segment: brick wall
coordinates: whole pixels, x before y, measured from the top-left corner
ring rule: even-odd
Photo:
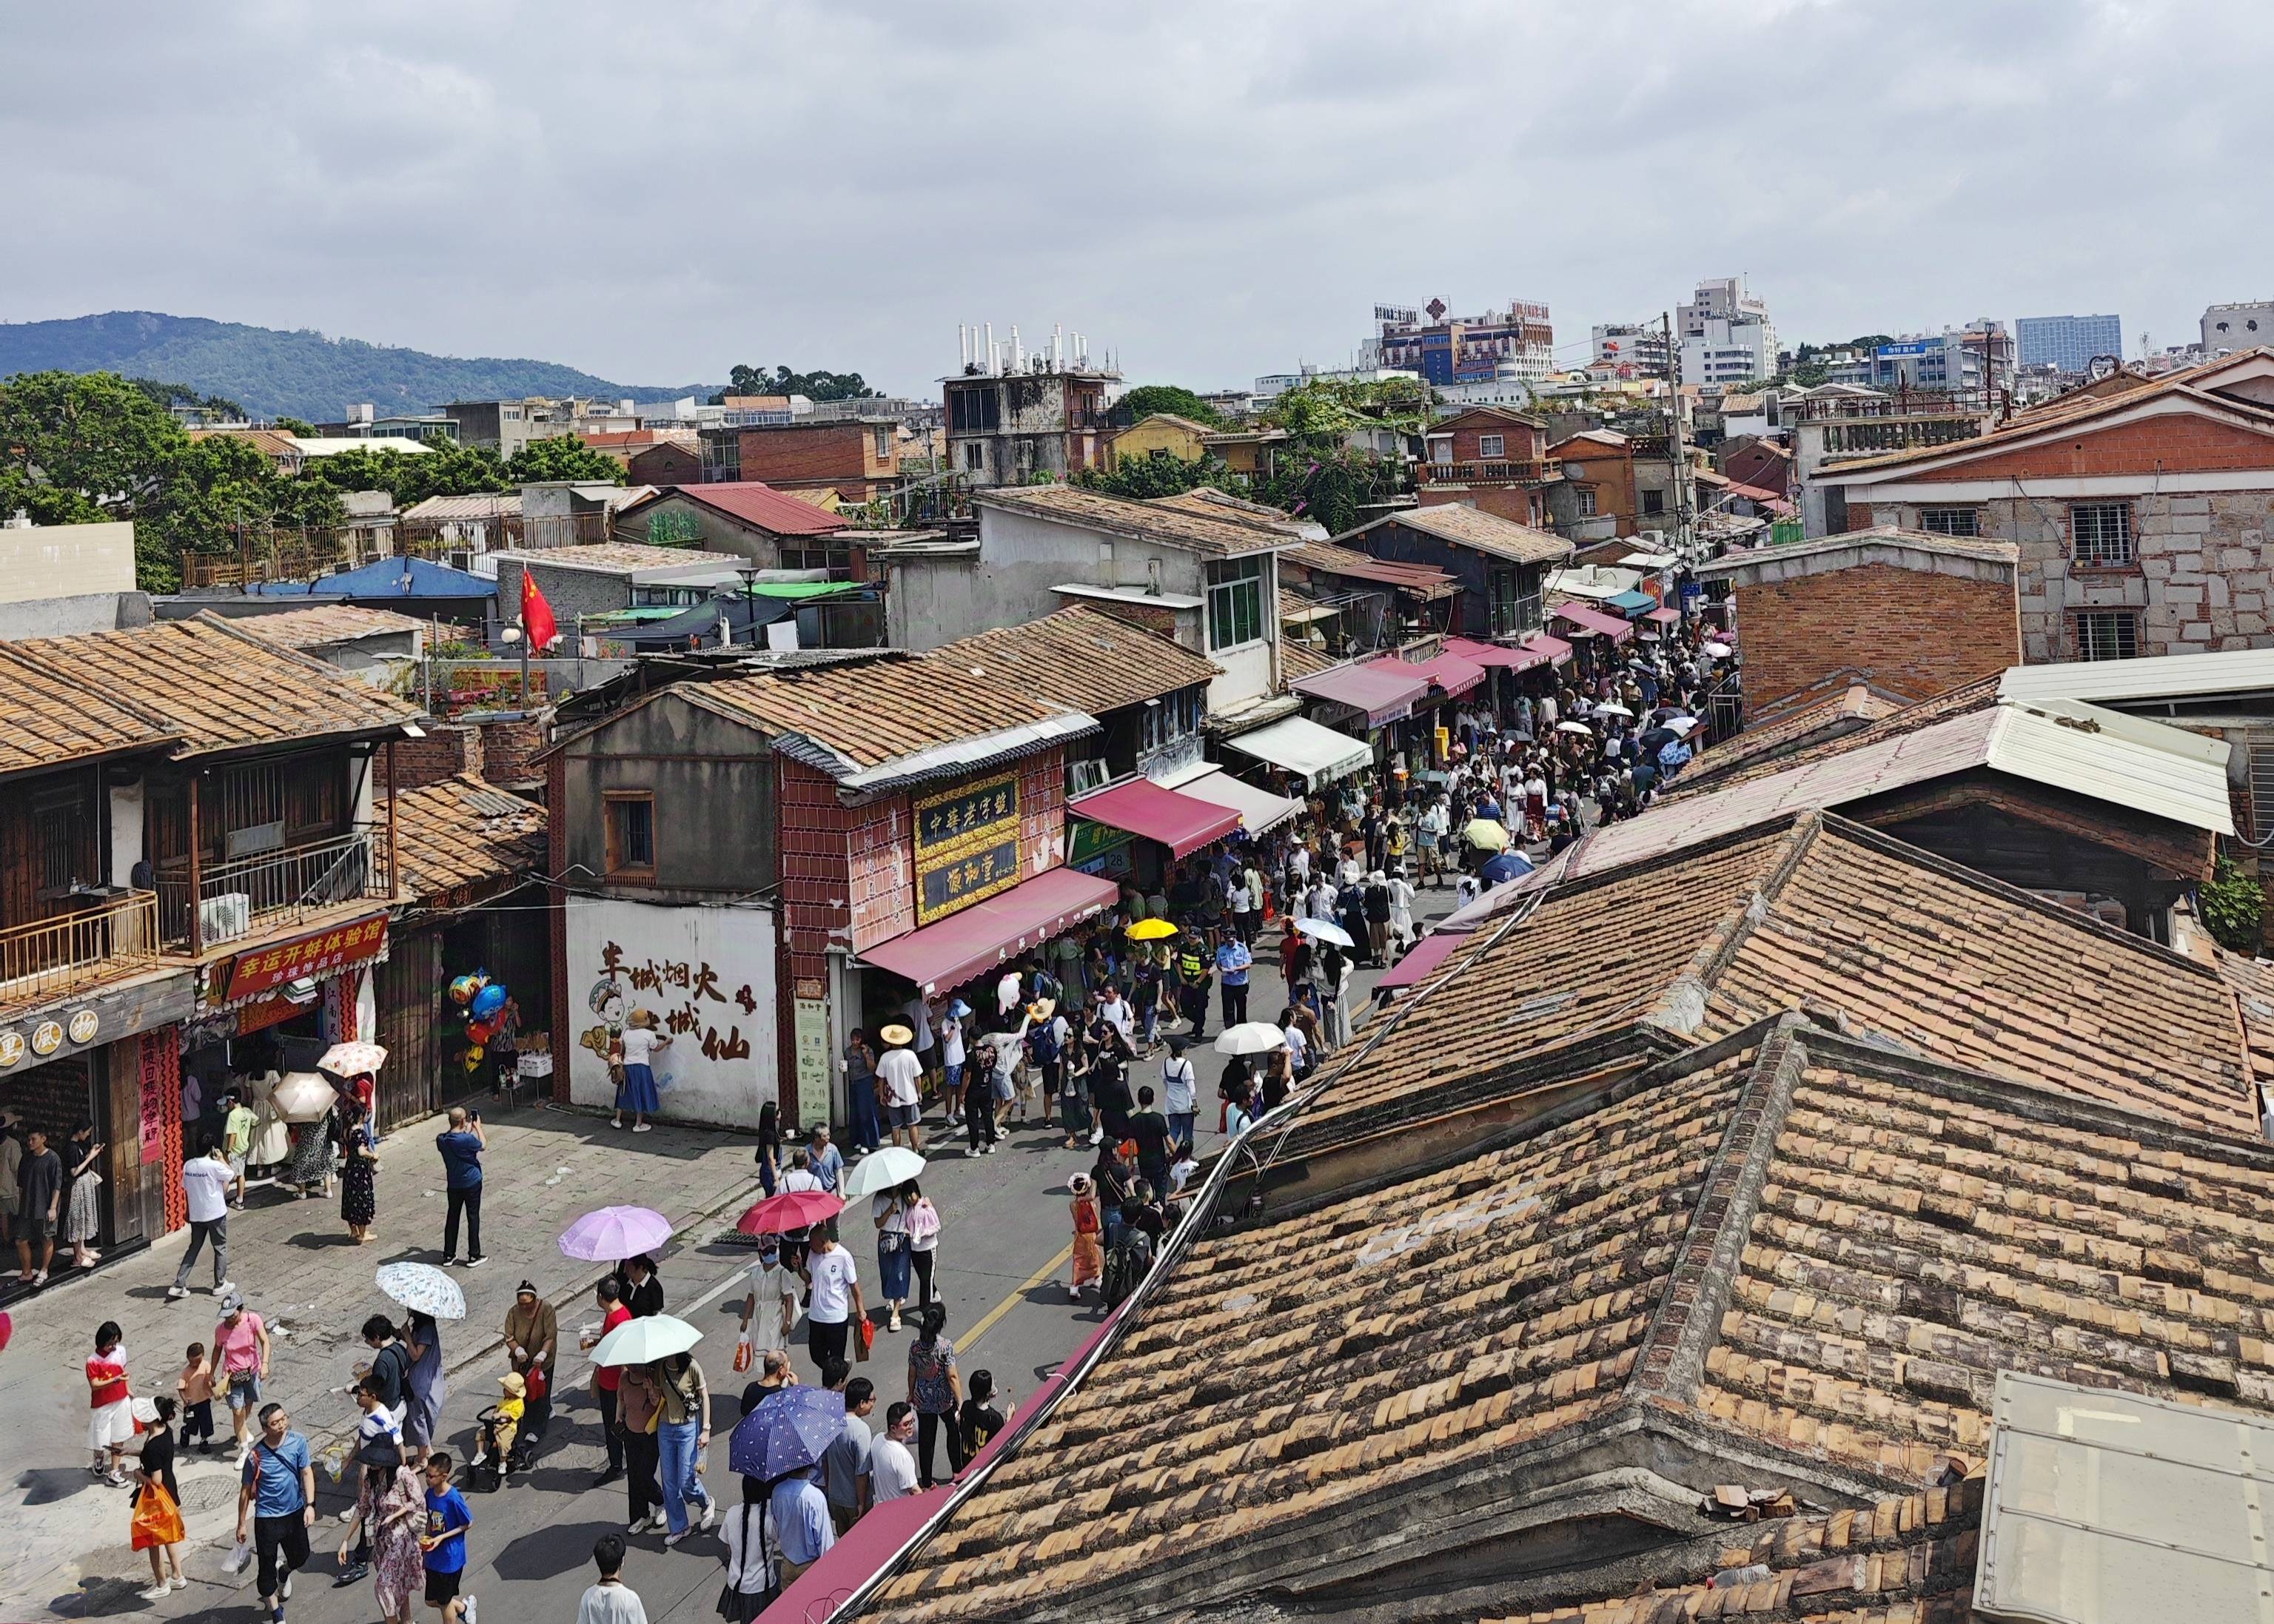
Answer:
[[[1503,419],[1478,418],[1472,421],[1457,417],[1449,420],[1452,437],[1452,461],[1497,460],[1532,462],[1540,461],[1545,443],[1544,432]],[[1480,447],[1480,440],[1487,435],[1499,435],[1503,442],[1502,449],[1489,460]]]
[[[1726,455],[1721,470],[1736,482],[1773,491],[1781,495],[1788,495],[1792,458],[1764,442],[1755,442]]]
[[[541,725],[536,718],[478,722],[480,759],[474,769],[491,783],[501,785],[531,785],[542,780],[545,773],[531,759],[546,744]]]
[[[862,480],[871,476],[877,467],[867,453],[869,425],[849,422],[820,427],[751,428],[743,430],[741,438],[742,476],[746,480]]]
[[[464,771],[480,772],[483,758],[481,737],[474,727],[460,725],[428,724],[425,739],[394,741],[394,787],[403,792],[433,784]]]
[[[549,568],[540,560],[535,567],[534,576],[564,633],[572,633],[577,615],[603,613],[629,606],[631,589],[627,576],[585,570]],[[519,619],[523,560],[506,559],[499,560],[499,613],[507,622]]]
[[[1543,521],[1538,494],[1525,486],[1506,485],[1436,486],[1425,485],[1419,488],[1419,503],[1423,507],[1465,503],[1480,510],[1519,523],[1538,527]]]
[[[788,938],[791,976],[800,979],[818,979],[826,975],[828,946],[849,941],[847,836],[855,815],[839,803],[833,781],[817,769],[779,757],[779,840],[783,928]]]
[[[671,486],[702,484],[700,456],[697,451],[677,443],[664,443],[633,454],[628,463],[627,484]]]
[[[1930,697],[2021,662],[2021,644],[2015,591],[2009,583],[1926,573],[1876,563],[1736,588],[1737,621],[1743,641],[1748,710],[1758,711],[1842,670],[1856,670],[1882,686],[1914,698]]]
[[[2242,470],[2267,470],[2274,485],[2274,446],[2264,437],[2223,423],[2184,414],[2170,414],[1982,458],[1971,459],[1915,476],[1916,482],[2050,478]],[[1859,487],[1858,495],[1868,498],[1869,487]]]

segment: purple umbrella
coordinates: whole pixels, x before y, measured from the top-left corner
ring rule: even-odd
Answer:
[[[817,1464],[828,1446],[844,1432],[847,1410],[843,1395],[827,1389],[802,1385],[782,1387],[767,1395],[740,1422],[731,1436],[727,1460],[733,1471],[766,1482]]]
[[[659,1250],[673,1233],[672,1225],[659,1213],[639,1207],[610,1207],[590,1213],[576,1220],[560,1237],[559,1247],[567,1257],[586,1260],[620,1261]]]

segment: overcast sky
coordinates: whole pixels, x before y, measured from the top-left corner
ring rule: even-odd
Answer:
[[[1225,386],[1304,361],[1344,362],[1378,301],[1479,309],[1520,296],[1549,302],[1562,356],[1581,358],[1592,321],[1656,317],[1703,276],[1745,273],[1789,342],[2025,314],[2120,312],[2127,350],[2188,339],[2206,303],[2274,295],[2267,0],[1590,0],[1590,4],[1005,4],[633,5],[551,0],[541,5],[51,5],[13,10],[4,39],[1,320],[138,308],[328,332],[453,354],[539,357],[638,385],[719,380],[734,361],[857,370],[892,391],[926,394],[957,359],[957,322],[1019,323],[1029,344],[1059,321],[1114,348],[1132,380]]]

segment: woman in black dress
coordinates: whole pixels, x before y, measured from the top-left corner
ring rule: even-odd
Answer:
[[[349,1101],[343,1106],[343,1137],[345,1157],[341,1195],[341,1216],[356,1244],[368,1244],[376,1208],[375,1184],[379,1163],[368,1122],[359,1102]]]

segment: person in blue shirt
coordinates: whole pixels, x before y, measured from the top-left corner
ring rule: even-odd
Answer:
[[[425,1568],[425,1595],[427,1605],[438,1611],[444,1624],[475,1624],[477,1607],[474,1597],[459,1593],[466,1559],[466,1532],[472,1521],[463,1496],[450,1484],[451,1457],[445,1452],[437,1451],[426,1460],[425,1526],[420,1540]]]
[[[309,1563],[308,1528],[313,1523],[315,1487],[311,1453],[305,1436],[290,1429],[289,1415],[282,1404],[271,1402],[260,1411],[262,1433],[244,1461],[236,1538],[240,1545],[252,1541],[258,1553],[258,1590],[275,1624],[282,1624],[293,1572]]]
[[[791,1474],[775,1484],[769,1497],[769,1508],[780,1546],[782,1586],[787,1589],[801,1574],[833,1547],[836,1538],[827,1499],[818,1481],[818,1467]]]
[[[1216,954],[1224,1025],[1228,1026],[1246,1021],[1249,970],[1253,961],[1249,947],[1233,931],[1219,931]]]
[[[463,1214],[468,1228],[469,1249],[463,1261],[466,1267],[479,1267],[486,1259],[481,1243],[480,1215],[483,1177],[480,1158],[487,1145],[478,1114],[456,1106],[448,1112],[447,1130],[437,1135],[436,1143],[446,1166],[448,1202],[443,1262],[447,1265],[457,1263],[457,1237]]]

